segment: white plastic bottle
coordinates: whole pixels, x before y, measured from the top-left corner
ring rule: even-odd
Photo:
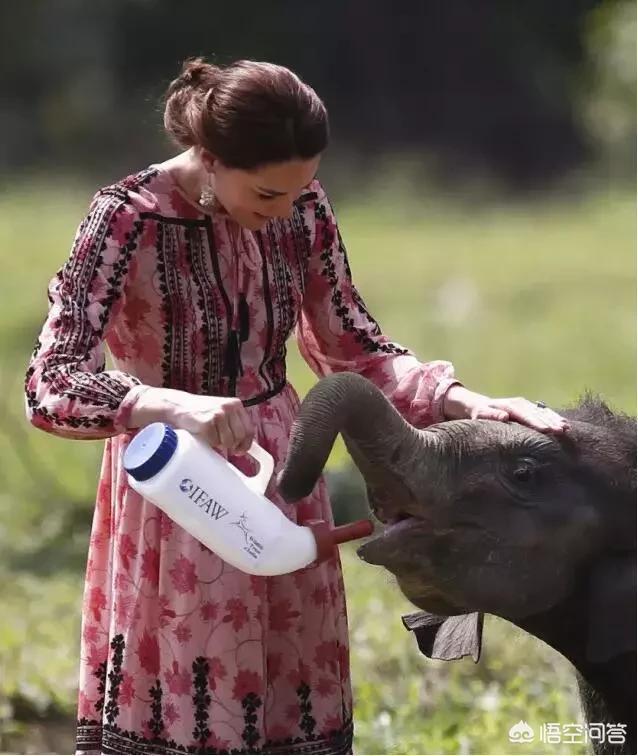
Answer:
[[[123,461],[131,487],[162,510],[174,521],[228,563],[245,572],[257,575],[275,575],[289,573],[330,556],[335,544],[369,535],[372,531],[372,523],[367,519],[332,529],[323,521],[312,521],[300,526],[289,520],[264,494],[272,474],[274,465],[273,458],[254,442],[248,452],[260,463],[259,473],[252,478],[245,475],[202,440],[183,430],[161,423],[154,423],[147,426],[134,437],[125,451]]]

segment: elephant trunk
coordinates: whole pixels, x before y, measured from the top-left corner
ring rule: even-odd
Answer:
[[[350,453],[368,485],[368,490],[386,491],[398,485],[410,488],[410,470],[418,466],[422,475],[424,445],[436,450],[438,443],[435,436],[421,432],[406,422],[383,394],[368,380],[357,374],[344,372],[320,380],[305,397],[292,429],[289,449],[285,465],[278,477],[278,489],[286,501],[296,501],[310,494],[322,472],[334,443],[337,433],[341,432]]]

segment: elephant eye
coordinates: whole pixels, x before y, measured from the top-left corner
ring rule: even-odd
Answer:
[[[537,471],[537,464],[532,460],[519,460],[511,473],[516,483],[523,484],[528,484],[535,479]]]
[[[526,483],[531,481],[533,477],[533,472],[531,468],[527,467],[519,467],[514,470],[513,475],[515,480],[520,483]]]
[[[546,466],[543,461],[531,456],[509,456],[504,461],[501,481],[510,494],[517,503],[526,506],[536,506],[544,482],[544,470]]]

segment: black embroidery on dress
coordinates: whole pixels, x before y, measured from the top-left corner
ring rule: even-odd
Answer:
[[[47,408],[40,405],[37,399],[35,391],[25,390],[27,404],[34,416],[36,415],[40,417],[48,424],[52,426],[67,427],[74,429],[106,428],[110,426],[112,422],[112,417],[100,414],[90,416],[74,416],[76,417],[65,416],[61,417],[57,412],[51,412]],[[128,391],[128,387],[122,394],[122,400]]]
[[[283,221],[270,221],[262,234],[262,240],[267,236],[268,252],[267,256],[271,264],[273,288],[271,295],[271,300],[273,308],[273,337],[269,351],[270,355],[268,360],[269,376],[272,383],[280,382],[285,373],[286,342],[292,330],[296,317],[296,310],[292,293],[289,266],[284,247],[291,232],[288,222]]]
[[[116,196],[124,201],[129,200],[129,192],[139,190],[139,188],[150,182],[153,177],[157,175],[158,172],[156,168],[149,167],[119,180],[113,184],[102,188],[98,193],[100,195],[111,195]]]
[[[165,726],[162,717],[162,692],[160,680],[156,679],[155,685],[148,690],[152,700],[151,708],[152,716],[148,723],[150,731],[154,734],[154,740],[159,740]]]
[[[262,700],[257,694],[251,692],[242,699],[242,707],[244,710],[244,720],[245,726],[242,732],[242,738],[250,750],[253,749],[261,736],[256,726],[257,720],[256,712],[262,706]]]
[[[290,259],[292,248],[292,225],[288,219],[282,226],[279,241],[282,248],[279,258],[282,267],[283,281],[285,289],[285,302],[286,306],[285,331],[282,335],[284,346],[295,326],[297,318],[297,309],[293,290],[294,284],[291,269],[291,263]]]
[[[206,229],[216,286],[222,297],[226,313],[226,329],[218,328],[217,335],[219,340],[215,347],[219,355],[223,354],[228,345],[228,337],[232,329],[232,321],[233,315],[231,302],[223,282],[220,269],[217,249],[214,234],[214,230],[211,217],[207,215],[206,222]],[[234,379],[229,376],[228,394],[235,395],[235,386]]]
[[[186,330],[188,319],[184,309],[190,305],[183,290],[184,282],[177,265],[177,258],[179,251],[179,230],[175,224],[157,224],[157,268],[159,279],[159,290],[161,294],[165,333],[162,360],[162,385],[176,389],[191,391],[195,388],[189,385],[189,364],[192,357]]]
[[[137,246],[139,237],[143,229],[143,221],[139,220],[135,220],[133,224],[133,230],[126,233],[126,242],[122,247],[120,256],[113,265],[112,274],[106,279],[109,285],[105,302],[105,310],[101,315],[100,320],[102,328],[100,332],[100,336],[104,333],[104,329],[107,323],[108,315],[115,300],[120,296],[122,288],[122,282],[127,273],[132,256]]]
[[[285,280],[283,274],[283,266],[281,262],[280,233],[279,237],[275,234],[276,226],[274,222],[269,222],[261,236],[267,238],[267,242],[269,255],[272,266],[272,277],[274,286],[273,307],[273,311],[276,315],[274,332],[275,338],[273,346],[273,353],[277,353],[280,341],[287,335],[287,314],[285,284]]]
[[[353,727],[352,719],[350,718],[345,720],[342,726],[338,729],[333,729],[330,733],[322,735],[314,735],[307,740],[300,737],[292,738],[276,741],[269,740],[264,743],[262,753],[275,754],[347,754],[352,753]]]
[[[125,646],[124,636],[121,633],[113,637],[110,646],[113,652],[111,664],[111,670],[108,675],[109,685],[106,706],[104,710],[108,724],[113,725],[115,722],[119,713],[118,699],[120,686],[123,680],[122,669],[122,665]]]
[[[31,353],[31,358],[34,358],[38,353],[42,347],[42,343],[39,337],[38,337],[35,342],[33,349]],[[31,375],[33,372],[33,368],[30,368]],[[50,298],[50,295],[47,296]],[[52,303],[51,300],[50,303]]]
[[[94,706],[96,712],[101,713],[104,707],[106,686],[107,665],[106,660],[100,663],[98,667],[93,671],[93,675],[98,679],[98,691],[99,697]]]
[[[195,719],[196,725],[193,731],[193,738],[197,740],[202,748],[205,747],[211,733],[208,726],[209,714],[209,709],[211,702],[211,697],[208,691],[208,687],[209,661],[204,657],[200,656],[195,659],[192,666],[193,675],[194,675],[193,683],[195,690],[192,700],[195,707]]]
[[[220,753],[245,754],[352,754],[353,725],[351,719],[346,720],[341,727],[326,734],[315,735],[308,739],[299,737],[265,742],[261,748],[235,749],[223,752],[209,746],[187,745],[178,743],[173,739],[157,738],[149,739],[137,733],[124,730],[118,726],[102,725],[99,721],[83,718],[78,721],[76,743],[78,751],[96,751],[107,754],[169,754],[202,753],[211,754]]]
[[[55,288],[60,300],[61,309],[56,320],[52,324],[52,328],[55,332],[55,342],[50,348],[42,373],[43,382],[57,383],[60,394],[66,386],[65,376],[68,380],[72,374],[71,368],[76,366],[89,359],[91,350],[102,336],[104,319],[101,320],[101,328],[96,331],[85,315],[88,295],[93,281],[99,273],[103,263],[102,250],[106,244],[107,228],[103,213],[97,219],[104,227],[95,231],[102,239],[99,253],[92,244],[92,248],[82,253],[77,246],[63,269],[62,278]],[[126,249],[122,247],[121,254],[126,255]],[[110,303],[114,298],[111,290]],[[114,214],[109,216],[110,221]]]
[[[311,192],[307,192],[300,196],[293,204],[297,207],[304,204],[304,203],[312,201],[318,199],[318,194],[312,190]]]
[[[90,360],[91,353],[102,339],[114,303],[121,295],[125,277],[143,225],[142,221],[136,219],[120,248],[118,257],[108,272],[104,265],[103,252],[112,233],[113,222],[125,206],[125,201],[109,192],[99,192],[88,215],[80,225],[70,257],[56,276],[55,287],[59,296],[61,311],[51,326],[55,333],[54,343],[42,354],[42,344],[38,341],[25,380],[27,403],[33,415],[41,417],[47,423],[75,428],[106,427],[112,422],[110,417],[97,413],[86,416],[62,417],[39,404],[36,392],[29,390],[28,385],[36,371],[39,358],[42,363],[40,381],[48,386],[49,395],[64,395],[78,400],[78,404],[94,406],[116,411],[132,384],[140,382],[131,375],[125,381],[105,373],[104,357],[92,372],[83,372],[82,365]],[[96,278],[109,272],[99,327],[93,327],[86,314],[89,294]]]
[[[159,277],[159,287],[162,297],[162,309],[164,317],[165,333],[162,360],[163,386],[170,386],[171,373],[172,322],[170,301],[168,293],[165,258],[162,252],[165,244],[164,235],[164,224],[158,224],[157,231],[157,270]]]
[[[189,391],[188,378],[189,350],[186,341],[186,327],[189,319],[186,314],[187,300],[183,289],[185,282],[176,264],[179,252],[179,240],[176,227],[167,225],[162,228],[163,243],[160,252],[164,265],[164,273],[166,288],[165,310],[171,319],[170,328],[171,338],[168,357],[169,370],[168,387]]]
[[[159,223],[185,227],[190,228],[206,228],[206,221],[202,219],[183,218],[172,216],[165,216],[159,213],[146,211],[139,214],[141,219],[151,219],[159,222]]]
[[[295,274],[297,275],[297,284],[301,293],[302,297],[305,291],[305,279],[307,274],[312,242],[312,236],[310,228],[306,222],[305,214],[298,210],[294,211],[291,221],[291,234],[294,251],[296,258],[296,263],[294,267]]]
[[[58,343],[64,354],[72,354],[84,359],[88,358],[89,352],[101,339],[113,305],[122,294],[122,282],[126,274],[143,227],[143,221],[136,219],[131,230],[127,232],[116,259],[106,280],[108,285],[104,302],[104,310],[100,317],[100,329],[96,332],[85,318],[78,323],[75,308],[79,307],[81,312],[85,311],[93,282],[101,272],[105,273],[103,253],[107,246],[107,239],[112,236],[114,222],[119,213],[125,208],[125,202],[115,201],[107,194],[95,207],[87,219],[87,225],[97,225],[88,235],[91,244],[88,250],[84,249],[84,235],[80,234],[76,240],[74,252],[63,268],[59,283],[59,289],[65,288],[73,281],[75,296],[73,301],[66,300],[65,304],[72,309],[64,309],[60,315],[60,324],[64,328]]]
[[[135,732],[124,730],[116,725],[101,724],[97,721],[83,718],[77,722],[76,751],[97,751],[104,754],[172,754],[195,753],[199,752],[195,747],[178,744],[175,740],[157,737],[150,739]],[[215,751],[206,751],[206,753],[215,753]]]
[[[274,320],[269,276],[263,234],[258,230],[255,234],[262,261],[262,283],[267,325],[266,342],[264,349],[264,355],[259,367],[259,372],[265,384],[272,390],[273,384],[270,378],[266,373],[271,354],[274,329]]]
[[[310,700],[310,688],[306,683],[302,682],[296,691],[299,698],[299,705],[301,716],[299,726],[309,740],[314,737],[314,730],[316,722],[312,715],[312,704]]]
[[[201,228],[187,230],[186,235],[187,248],[191,262],[194,281],[197,287],[197,305],[201,318],[200,334],[201,338],[201,350],[200,354],[202,361],[201,383],[199,389],[203,395],[218,395],[222,392],[221,379],[221,368],[219,356],[219,345],[221,341],[221,322],[218,316],[217,291],[215,283],[209,271],[213,266],[206,246],[203,242],[201,234]]]
[[[320,258],[323,263],[322,276],[326,278],[332,290],[330,301],[334,308],[336,315],[340,318],[343,330],[352,334],[356,343],[360,344],[365,351],[373,353],[378,352],[397,355],[409,354],[409,350],[399,347],[391,342],[382,342],[370,336],[381,336],[381,331],[379,326],[366,309],[363,301],[352,283],[351,272],[345,247],[335,224],[329,222],[326,205],[322,203],[317,203],[315,210],[316,221],[321,222]],[[355,326],[355,321],[340,287],[333,255],[336,240],[337,251],[343,261],[347,280],[357,309],[366,319],[372,327],[372,331]]]

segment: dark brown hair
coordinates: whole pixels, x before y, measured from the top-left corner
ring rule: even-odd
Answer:
[[[269,63],[243,60],[221,67],[206,62],[201,58],[185,61],[180,75],[169,85],[165,99],[164,125],[171,138],[184,149],[194,146],[204,147],[230,168],[253,169],[265,164],[295,159],[309,159],[321,153],[328,143],[328,116],[324,104],[311,87],[301,81],[297,75],[285,67]]]

